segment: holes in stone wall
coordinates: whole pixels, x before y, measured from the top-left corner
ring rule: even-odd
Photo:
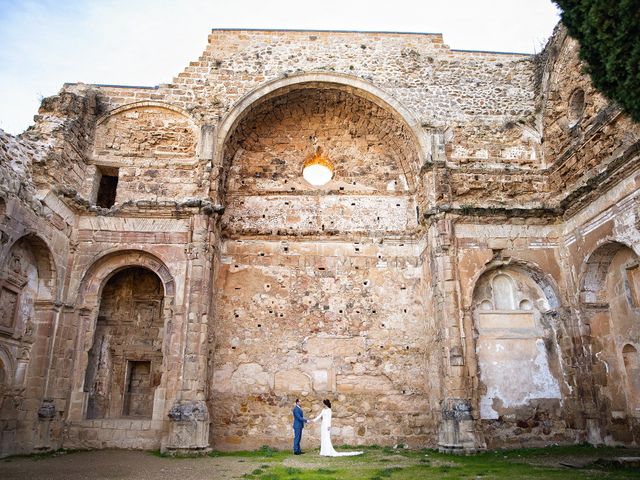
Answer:
[[[110,208],[115,204],[117,191],[118,179],[118,175],[119,173],[118,168],[99,166],[96,173],[100,176],[96,200],[96,205],[103,208]]]

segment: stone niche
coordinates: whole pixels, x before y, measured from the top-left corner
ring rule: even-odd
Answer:
[[[421,358],[424,353],[422,299],[418,291],[421,268],[415,243],[396,239],[417,227],[412,181],[419,165],[414,134],[398,116],[362,95],[329,85],[306,84],[260,101],[241,118],[224,147],[224,160],[228,168],[226,208],[222,221],[223,255],[218,273],[216,307],[218,317],[211,386],[214,448],[234,449],[239,441],[246,447],[246,431],[258,447],[263,443],[285,446],[289,444],[291,405],[298,396],[307,415],[318,413],[325,397],[334,402],[335,441],[355,444],[401,442],[418,446],[435,429],[434,414],[428,408],[416,412],[416,405],[435,403],[434,392],[428,390]],[[335,166],[335,177],[323,187],[313,187],[302,178],[302,162],[318,146]],[[287,239],[279,242],[273,235],[287,235]],[[310,427],[308,435],[312,438],[319,433]]]
[[[94,148],[94,156],[109,159],[115,157],[126,158],[162,158],[191,157],[195,156],[196,137],[195,130],[190,120],[182,114],[169,108],[151,105],[134,105],[129,108],[121,110],[105,118],[96,129]]]
[[[480,417],[486,420],[509,419],[516,421],[528,418],[532,411],[544,409],[555,415],[560,399],[558,353],[552,324],[545,315],[550,311],[552,301],[525,271],[505,268],[499,268],[484,274],[479,280],[474,293],[474,321],[477,332],[476,349],[480,383]]]
[[[86,419],[95,419],[129,417],[134,418],[152,418],[155,388],[160,384],[162,372],[162,354],[161,349],[164,329],[162,313],[163,301],[163,287],[159,278],[152,272],[143,268],[132,267],[120,271],[109,279],[103,290],[99,313],[85,378],[85,389],[88,393]]]
[[[55,271],[49,249],[42,239],[34,235],[27,235],[14,243],[8,251],[7,260],[0,272],[0,450],[4,453],[18,452],[26,445],[31,445],[34,440],[33,433],[37,428],[37,415],[31,415],[23,406],[27,404],[38,405],[42,400],[44,386],[41,380],[48,365],[49,330],[52,300],[55,296]]]

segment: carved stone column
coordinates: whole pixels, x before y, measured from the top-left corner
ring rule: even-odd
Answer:
[[[181,383],[180,390],[168,414],[170,420],[169,433],[162,447],[163,452],[179,454],[208,451],[209,445],[209,415],[206,403],[209,308],[210,302],[214,252],[212,237],[213,218],[200,214],[193,217],[192,238],[186,249],[189,264],[186,281],[186,289],[185,316],[182,334]]]
[[[444,333],[443,358],[445,376],[443,383],[442,416],[438,444],[441,451],[453,453],[467,453],[486,448],[484,440],[473,414],[471,388],[465,363],[462,324],[462,314],[459,296],[460,289],[457,272],[454,230],[454,221],[444,213],[432,217],[431,231],[433,264],[433,292],[436,321]]]

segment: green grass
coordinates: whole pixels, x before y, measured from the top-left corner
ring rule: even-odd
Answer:
[[[362,456],[329,458],[319,457],[317,450],[302,457],[295,457],[289,452],[279,452],[265,447],[252,452],[216,453],[217,456],[243,457],[249,459],[266,459],[272,462],[245,474],[243,478],[261,480],[393,480],[466,479],[470,480],[493,479],[523,480],[528,479],[595,479],[599,480],[640,479],[640,472],[629,469],[622,469],[605,461],[594,463],[596,459],[627,455],[638,455],[638,452],[613,448],[601,448],[580,445],[570,446],[490,451],[468,456],[459,456],[440,453],[434,450],[414,450],[378,446],[360,447],[343,446],[339,449],[357,449],[365,452]],[[575,464],[588,464],[583,468],[570,468],[559,465],[560,462]],[[318,467],[319,463],[327,466]]]
[[[266,445],[264,445],[257,450],[249,451],[240,451],[230,452],[212,451],[207,455],[210,457],[239,457],[249,459],[259,459],[270,462],[283,460],[291,455],[288,451],[280,451],[272,448]]]
[[[495,450],[467,456],[444,454],[434,450],[419,450],[374,446],[341,446],[339,450],[362,450],[364,455],[332,458],[320,457],[317,449],[295,457],[289,450],[281,451],[265,446],[253,451],[229,452],[211,452],[208,457],[214,457],[216,466],[235,466],[239,478],[250,480],[401,480],[462,479],[473,480],[496,479],[520,480],[565,479],[571,480],[586,479],[603,480],[640,479],[640,472],[616,464],[610,459],[621,456],[640,456],[640,450],[578,445],[510,450]],[[25,457],[36,460],[54,457],[67,452],[51,452]],[[211,459],[195,457],[190,462],[206,462]],[[162,456],[159,452],[149,452],[153,455]],[[570,465],[562,467],[561,462]]]

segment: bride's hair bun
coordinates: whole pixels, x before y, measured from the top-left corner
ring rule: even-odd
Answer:
[[[329,408],[331,408],[331,404],[330,400],[326,399],[324,401],[323,399],[323,404]]]

